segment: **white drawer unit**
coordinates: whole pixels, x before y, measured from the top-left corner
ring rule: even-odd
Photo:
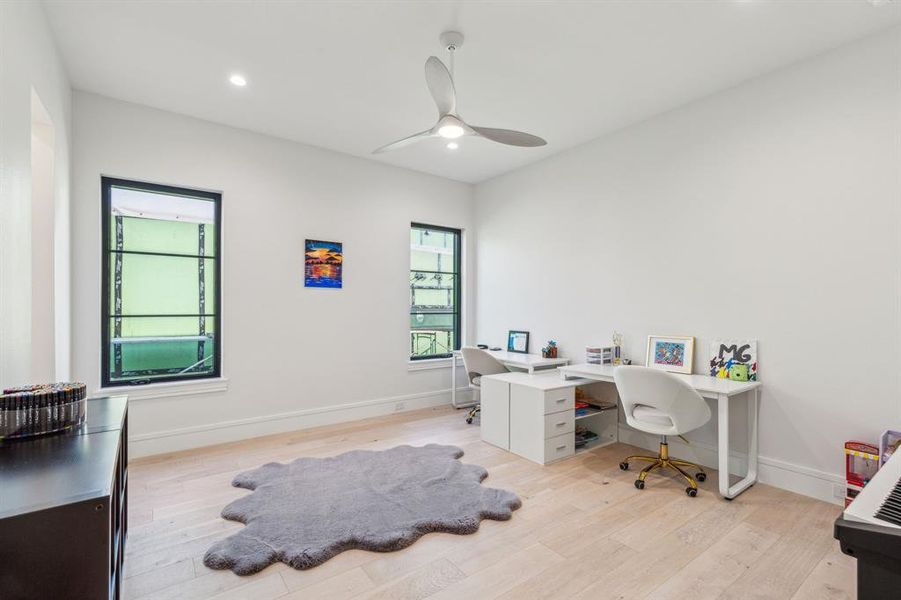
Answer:
[[[544,381],[544,386],[535,386],[533,381],[510,383],[510,451],[542,464],[572,456],[574,452],[574,386],[567,386],[560,378]],[[548,385],[556,385],[561,387],[543,389]]]
[[[529,374],[525,373],[505,373],[483,377],[481,383],[481,434],[482,440],[538,463],[546,464],[573,456],[575,452],[575,430],[578,421],[575,416],[575,387],[593,383],[588,380],[564,380],[556,373]],[[597,444],[615,442],[617,411],[613,410],[602,416],[592,416],[591,430],[599,433]]]

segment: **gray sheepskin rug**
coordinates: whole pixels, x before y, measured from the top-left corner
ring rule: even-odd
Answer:
[[[383,451],[354,450],[331,458],[301,458],[287,464],[271,463],[237,475],[231,484],[254,492],[226,505],[221,514],[223,518],[246,524],[241,531],[214,544],[204,556],[204,565],[216,569],[230,569],[239,576],[255,573],[278,560],[298,569],[311,568],[346,550],[355,549],[384,552],[405,548],[430,531],[469,534],[476,532],[482,519],[508,520],[522,502],[513,492],[480,486],[488,473],[483,467],[459,462],[464,451],[454,446],[431,444],[423,447],[400,446]]]

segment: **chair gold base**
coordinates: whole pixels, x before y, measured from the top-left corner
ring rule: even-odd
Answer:
[[[689,486],[685,492],[690,496],[696,496],[698,487],[697,482],[706,480],[706,472],[697,464],[682,460],[669,458],[668,445],[665,441],[660,443],[659,456],[653,456],[635,455],[626,457],[620,465],[621,470],[628,470],[630,461],[637,461],[651,463],[641,470],[635,483],[637,488],[643,489],[645,480],[652,471],[665,468],[674,471],[688,482]],[[685,470],[685,468],[696,473],[697,480]]]

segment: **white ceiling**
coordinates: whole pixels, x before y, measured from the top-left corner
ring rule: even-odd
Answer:
[[[488,179],[747,79],[901,22],[901,1],[875,6],[867,0],[633,0],[582,2],[471,1],[437,2],[370,1],[296,2],[50,1],[44,4],[75,88],[468,182]],[[446,58],[436,38],[443,29],[460,29],[467,38],[457,57],[458,112],[471,124],[524,130],[548,139],[546,148],[512,148],[476,138],[463,138],[457,151],[448,150],[437,138],[390,154],[372,156],[373,148],[431,126],[437,115],[424,81],[423,63],[431,53]],[[250,84],[237,89],[227,82],[232,72],[243,73]]]

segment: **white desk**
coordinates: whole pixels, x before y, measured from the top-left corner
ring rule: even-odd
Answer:
[[[756,482],[758,473],[758,391],[761,384],[757,381],[741,382],[701,375],[685,375],[673,374],[688,383],[703,397],[717,400],[718,410],[718,447],[719,491],[724,498],[731,500]],[[731,398],[748,393],[748,424],[749,430],[748,467],[746,477],[734,485],[729,486],[729,407]],[[607,365],[579,364],[559,368],[562,379],[577,378],[590,379],[596,381],[613,382],[613,372],[616,367]]]
[[[543,465],[568,458],[579,452],[617,442],[618,414],[616,406],[606,410],[599,410],[575,416],[575,387],[597,383],[588,379],[563,379],[555,372],[541,372],[533,374],[521,372],[509,372],[500,374],[483,376],[481,382],[481,411],[480,436],[483,441]],[[576,427],[579,421],[597,434],[598,438],[578,450],[575,446]]]
[[[504,351],[495,351],[487,350],[485,351],[509,368],[523,370],[531,374],[536,370],[549,369],[568,364],[570,359],[564,358],[545,358],[538,354],[529,354]],[[456,408],[462,408],[456,404],[456,377],[457,359],[462,355],[460,351],[454,351],[452,355],[451,386],[451,393],[452,405]],[[466,406],[476,404],[472,403]]]

